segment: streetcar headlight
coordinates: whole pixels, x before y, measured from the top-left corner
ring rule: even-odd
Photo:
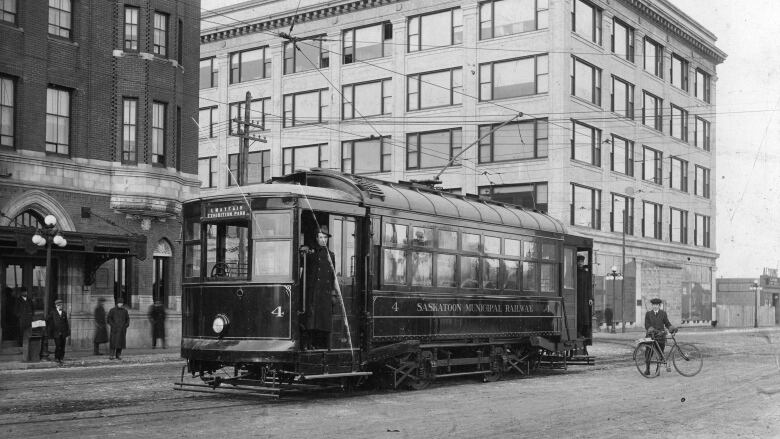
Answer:
[[[213,331],[217,334],[221,334],[226,327],[227,327],[229,323],[229,319],[223,314],[218,314],[213,321],[212,326]]]

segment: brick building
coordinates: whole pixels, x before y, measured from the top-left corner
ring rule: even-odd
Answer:
[[[715,252],[715,125],[716,67],[727,56],[715,46],[716,36],[666,0],[431,0],[291,1],[249,1],[204,14],[201,33],[199,170],[203,192],[236,184],[240,158],[234,118],[243,117],[245,92],[252,93],[251,120],[264,127],[252,133],[268,141],[251,143],[245,185],[302,168],[319,166],[391,180],[422,180],[435,177],[450,159],[458,158],[441,176],[443,188],[480,195],[548,212],[570,226],[569,231],[594,238],[596,255],[590,263],[596,276],[594,314],[603,324],[606,314],[630,325],[642,319],[651,297],[660,297],[675,324],[706,325],[712,319]]]
[[[63,299],[71,320],[73,346],[90,346],[93,332],[92,313],[99,297],[107,298],[106,310],[114,306],[115,297],[123,297],[131,312],[128,347],[151,345],[147,310],[153,300],[161,300],[168,309],[168,337],[175,344],[180,334],[180,260],[179,249],[181,200],[197,195],[197,128],[190,120],[197,115],[197,83],[199,0],[128,0],[120,3],[97,0],[56,0],[47,2],[8,0],[0,2],[0,211],[0,318],[3,347],[12,345],[20,329],[14,315],[14,301],[22,287],[27,287],[40,317],[43,313],[48,278],[50,290],[49,300]],[[38,247],[30,238],[38,231],[45,230],[44,218],[52,214],[67,246],[52,245],[51,262],[47,265],[46,246]]]

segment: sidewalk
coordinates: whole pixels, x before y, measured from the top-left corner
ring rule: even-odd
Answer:
[[[66,348],[64,365],[60,366],[54,361],[53,344],[51,350],[50,360],[42,360],[38,362],[22,362],[21,348],[16,347],[4,349],[0,352],[0,371],[34,369],[46,369],[62,367],[66,368],[73,367],[88,367],[124,364],[149,364],[169,362],[184,362],[180,355],[180,346],[171,346],[166,349],[138,348],[123,349],[120,360],[111,360],[107,354],[99,355],[93,355],[92,350],[71,350]],[[103,353],[107,350],[104,344]]]

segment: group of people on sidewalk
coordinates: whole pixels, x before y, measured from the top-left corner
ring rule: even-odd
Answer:
[[[94,311],[94,320],[93,355],[103,355],[100,351],[100,344],[109,343],[109,349],[110,359],[121,360],[122,350],[126,348],[126,334],[131,321],[128,311],[124,306],[124,301],[120,296],[116,299],[114,307],[106,313],[104,306],[105,298],[99,296],[97,305]],[[70,324],[61,299],[54,301],[55,307],[45,318],[44,336],[54,340],[55,346],[55,361],[61,366],[64,360],[66,340],[71,334]],[[25,287],[21,286],[14,310],[19,322],[19,345],[22,349],[22,359],[30,361],[29,341],[33,331],[34,306]],[[165,337],[165,325],[166,313],[165,308],[160,301],[155,301],[149,310],[148,315],[152,329],[152,347],[156,348],[158,338],[162,340],[162,347],[166,348]],[[44,342],[41,351],[41,358],[48,357],[48,343]]]

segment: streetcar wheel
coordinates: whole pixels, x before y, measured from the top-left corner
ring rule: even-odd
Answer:
[[[637,369],[641,375],[647,378],[654,378],[660,375],[661,364],[661,360],[656,349],[651,344],[645,343],[641,343],[634,350],[633,356]]]
[[[676,349],[672,350],[672,362],[677,372],[686,377],[691,377],[697,374],[701,371],[703,364],[703,358],[701,353],[698,348],[691,344],[678,344]]]

